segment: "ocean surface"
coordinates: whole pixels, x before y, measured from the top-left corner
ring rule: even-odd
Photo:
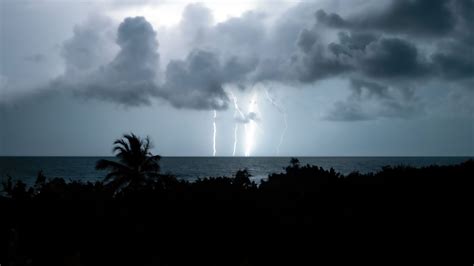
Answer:
[[[233,176],[237,170],[247,168],[256,182],[272,173],[284,172],[284,167],[289,165],[290,157],[163,157],[160,163],[162,173],[169,172],[182,179],[193,180],[204,177]],[[30,185],[34,183],[38,171],[42,169],[47,178],[59,177],[69,180],[93,181],[102,180],[107,172],[94,170],[94,166],[97,160],[104,158],[113,160],[115,157],[0,157],[0,179],[5,180],[8,174],[15,179],[19,179]],[[473,157],[299,157],[300,163],[320,166],[327,169],[332,168],[343,174],[347,174],[353,171],[366,172],[375,172],[381,170],[381,167],[388,165],[408,165],[417,167],[435,164],[441,165],[458,164]]]

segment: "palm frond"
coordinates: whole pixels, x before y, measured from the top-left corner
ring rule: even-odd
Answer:
[[[116,145],[116,147],[122,147],[125,151],[129,152],[130,151],[130,147],[129,147],[128,143],[127,143],[122,139],[116,139],[118,140],[114,141],[114,145]]]
[[[113,151],[119,160],[118,162],[103,159],[96,162],[96,169],[101,170],[107,169],[110,171],[105,177],[104,181],[110,181],[107,186],[111,186],[115,191],[124,186],[131,185],[142,185],[147,179],[159,177],[159,169],[160,171],[159,160],[162,158],[158,155],[153,155],[150,151],[152,144],[149,138],[141,139],[132,133],[126,134],[120,139],[115,140]]]

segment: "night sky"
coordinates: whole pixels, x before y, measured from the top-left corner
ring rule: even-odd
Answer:
[[[210,1],[206,2],[154,1],[0,0],[0,155],[70,156],[111,155],[112,142],[123,134],[131,132],[152,138],[155,153],[168,156],[474,156],[474,0],[423,0],[271,1]]]

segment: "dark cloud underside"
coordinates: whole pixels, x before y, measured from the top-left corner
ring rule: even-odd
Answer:
[[[174,28],[183,44],[188,46],[188,54],[179,59],[173,59],[161,66],[158,43],[160,37],[144,17],[126,18],[116,29],[108,20],[97,19],[91,23],[75,27],[72,38],[64,42],[62,52],[66,67],[65,73],[53,82],[54,87],[71,87],[77,95],[115,102],[129,106],[149,104],[153,98],[160,98],[170,103],[173,107],[203,110],[228,108],[230,100],[224,89],[226,85],[231,84],[244,88],[251,84],[267,81],[294,85],[313,84],[324,79],[339,77],[352,80],[352,90],[359,91],[364,87],[373,95],[387,95],[387,88],[399,91],[401,95],[409,88],[416,88],[417,84],[435,80],[441,83],[454,81],[460,86],[470,87],[474,74],[472,19],[473,1],[467,0],[440,1],[436,0],[396,0],[377,10],[363,10],[345,17],[338,14],[316,9],[316,5],[305,3],[297,5],[273,20],[266,20],[271,14],[255,11],[215,24],[210,10],[201,4],[193,4],[185,8],[180,24]],[[387,102],[388,98],[376,97],[390,108],[382,110],[375,110],[376,114],[362,115],[355,104],[363,105],[364,97],[353,97],[352,106],[340,103],[334,109],[352,115],[328,116],[342,121],[344,116],[349,120],[366,119],[379,116],[407,116],[417,108],[411,108],[411,98],[407,99],[408,104],[400,104],[403,99]],[[111,57],[106,51],[114,44],[118,52]],[[28,60],[43,60],[39,57],[32,56]]]

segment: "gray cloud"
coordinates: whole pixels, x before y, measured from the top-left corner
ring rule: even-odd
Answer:
[[[217,39],[209,36],[219,36],[217,46],[228,47],[230,52],[222,53],[212,47],[191,50],[184,60],[170,60],[163,73],[164,80],[160,80],[157,36],[151,25],[143,18],[126,18],[119,27],[116,40],[119,50],[111,62],[102,65],[95,61],[108,44],[101,38],[110,28],[104,23],[96,30],[89,23],[75,29],[73,38],[65,42],[62,53],[66,63],[66,71],[64,75],[53,82],[53,87],[72,87],[77,95],[133,106],[151,103],[153,97],[163,98],[176,108],[202,109],[227,109],[229,100],[222,87],[227,83],[233,83],[242,86],[251,79],[246,76],[256,68],[258,61],[255,55],[247,55],[237,51],[243,41],[247,42],[247,33],[256,17],[250,13],[242,18],[235,18],[210,28],[213,19],[209,9],[200,4],[191,4],[184,10],[183,19],[179,26],[181,31],[192,44]],[[237,36],[240,27],[245,27],[241,36]]]
[[[37,53],[38,54],[32,54],[24,57],[25,60],[33,63],[37,63],[44,62],[46,59],[45,55]]]
[[[474,75],[474,51],[473,47],[469,44],[465,44],[457,42],[450,42],[447,46],[433,54],[431,58],[433,62],[435,70],[445,78],[451,80],[473,79]]]
[[[380,98],[386,98],[384,99],[391,98],[391,97],[388,90],[388,87],[374,82],[371,82],[363,80],[356,79],[352,79],[351,82],[351,88],[353,89],[354,95],[356,95],[360,99],[361,95],[366,94],[369,98],[373,97]]]
[[[250,54],[254,53],[255,49],[259,50],[266,36],[266,30],[263,21],[265,14],[258,12],[249,11],[243,14],[241,17],[231,18],[216,25],[213,33],[216,39],[220,40],[221,44],[219,45],[220,50],[225,50],[230,46],[233,53],[242,54],[240,53]]]
[[[474,31],[472,30],[474,27],[474,20],[472,19],[472,15],[474,12],[474,1],[470,0],[460,0],[453,2],[452,6],[457,16],[456,35],[456,39],[465,43],[468,45],[474,45]]]
[[[153,15],[153,9],[174,11],[184,4],[165,1],[163,6],[143,0],[117,4],[76,1],[43,1],[37,4],[30,1],[0,0],[4,12],[0,16],[1,47],[0,58],[0,113],[3,139],[0,143],[2,155],[106,155],[110,153],[110,140],[130,130],[142,135],[151,135],[156,141],[156,152],[165,155],[208,155],[212,150],[212,112],[193,110],[225,109],[217,114],[217,139],[218,155],[231,155],[235,124],[259,120],[254,155],[271,155],[285,126],[283,120],[288,113],[288,128],[282,147],[283,155],[471,155],[474,149],[472,121],[474,92],[473,54],[474,40],[474,0],[423,1],[411,0],[357,0],[281,2],[265,3],[266,9],[255,10],[216,23],[211,11],[202,4],[189,5],[177,25],[169,25],[166,20],[179,20],[179,14]],[[285,115],[265,102],[263,91],[259,92],[259,108],[264,116],[247,113],[238,118],[225,92],[233,91],[237,97],[244,113],[249,106],[247,99],[257,89],[267,89],[280,99]],[[152,31],[146,21],[116,21],[120,16],[139,12],[155,17]],[[239,124],[237,155],[244,142],[244,124]],[[441,15],[438,22],[426,15],[446,12],[447,16]],[[429,5],[427,11],[414,16],[421,4]],[[327,16],[318,18],[317,11],[322,8]],[[128,24],[129,28],[118,30],[121,22]],[[110,14],[114,19],[105,19],[100,15]]]
[[[166,81],[159,93],[160,96],[170,101],[173,106],[180,108],[207,109],[215,109],[219,110],[227,108],[228,98],[222,87],[221,65],[217,56],[213,53],[200,50],[195,50],[190,53],[185,60],[174,60],[169,63],[166,69],[165,75]]]
[[[242,60],[241,58],[233,57],[226,59],[222,59],[216,54],[208,51],[200,50],[193,50],[185,60],[174,60],[169,63],[166,69],[165,76],[166,81],[158,93],[159,96],[168,100],[174,106],[180,108],[203,109],[215,109],[219,110],[228,108],[229,99],[223,88],[224,84],[232,82],[236,83],[245,82],[245,75],[252,71],[255,67],[256,63],[252,60]]]
[[[325,115],[325,119],[335,121],[352,121],[371,120],[379,118],[409,118],[417,115],[423,112],[423,105],[416,96],[413,89],[404,87],[398,88],[393,88],[370,81],[355,79],[351,79],[350,86],[351,93],[347,99],[343,101],[339,101],[335,102],[333,108]]]
[[[376,77],[416,77],[423,76],[427,70],[423,63],[421,62],[418,50],[413,44],[405,40],[397,38],[380,38],[380,39],[367,45],[364,55],[360,57],[359,65],[367,76]]]
[[[194,4],[190,4],[185,7],[179,27],[179,29],[182,33],[184,41],[188,42],[191,45],[195,45],[201,42],[205,41],[209,34],[209,30],[214,22],[212,11],[201,3],[196,3]]]
[[[158,47],[158,43],[156,39],[156,34],[151,25],[142,17],[137,17],[133,18],[126,18],[120,25],[118,29],[117,43],[121,49],[115,58],[106,68],[102,69],[104,74],[112,76],[115,79],[122,81],[138,81],[145,80],[152,81],[155,77],[158,70],[159,55],[157,51]]]
[[[400,83],[415,83],[421,81],[438,80],[438,82],[452,81],[461,79],[470,80],[474,77],[474,60],[472,46],[457,32],[433,42],[435,49],[430,53],[426,48],[426,43],[420,42],[415,39],[408,40],[400,36],[396,37],[370,30],[363,30],[347,29],[338,33],[338,40],[327,44],[321,36],[320,24],[317,24],[310,29],[302,30],[296,42],[300,52],[296,54],[293,66],[300,81],[307,82],[312,82],[317,80],[342,74],[370,79],[375,79],[379,82],[398,87]],[[315,16],[327,24],[337,23],[325,21],[335,16],[329,16],[322,11],[318,11]],[[471,84],[467,82],[458,82],[458,85]]]
[[[450,3],[458,1],[418,0],[397,0],[391,2],[388,6],[381,11],[361,14],[344,20],[339,14],[332,13],[328,14],[324,10],[320,10],[316,13],[317,21],[331,27],[342,28],[361,29],[368,30],[368,29],[394,33],[404,33],[428,36],[437,36],[449,33],[454,29],[456,21]]]
[[[113,6],[124,7],[134,6],[147,5],[158,5],[164,2],[165,1],[159,0],[106,0],[106,2],[107,2]]]
[[[6,88],[6,87],[8,83],[8,79],[0,73],[0,89],[2,89]]]
[[[472,13],[474,9],[474,2],[469,0],[432,1],[421,0],[404,0],[400,1],[390,1],[390,4],[381,9],[359,12],[343,18],[338,14],[320,10],[315,13],[317,25],[343,31],[339,33],[339,40],[329,44],[329,50],[345,63],[353,67],[351,72],[357,76],[369,79],[374,79],[389,86],[400,87],[400,83],[406,83],[427,82],[434,79],[441,84],[448,82],[455,82],[457,86],[469,88],[474,76],[474,66],[473,47],[474,41]]]
[[[408,82],[435,79],[439,82],[456,81],[461,86],[469,85],[474,76],[474,61],[472,45],[474,41],[472,13],[474,9],[474,2],[469,0],[434,1],[419,0],[391,1],[389,5],[382,9],[370,12],[361,12],[346,19],[334,13],[327,13],[323,10],[317,11],[315,15],[319,25],[323,25],[330,28],[343,29],[339,34],[339,42],[329,44],[329,50],[340,58],[349,57],[351,63],[358,74],[372,79],[377,78],[382,82],[390,82],[386,79],[404,80]],[[419,39],[429,37],[429,44],[434,46],[434,50],[429,51],[427,42]]]
[[[104,17],[95,16],[91,17],[83,24],[75,26],[73,30],[73,36],[62,44],[61,53],[65,63],[65,71],[66,75],[75,75],[87,71],[91,71],[108,62],[113,59],[115,50],[114,43],[116,32],[111,21]]]
[[[261,120],[260,119],[257,113],[253,112],[248,112],[250,113],[239,115],[238,113],[234,118],[234,120],[239,123],[246,124],[252,121],[253,121],[257,122]]]
[[[467,45],[471,35],[467,27],[472,24],[465,10],[473,7],[470,1],[444,1],[404,0],[393,1],[379,11],[365,10],[347,17],[317,9],[315,4],[301,3],[289,9],[278,17],[267,20],[272,15],[257,11],[248,12],[215,25],[211,10],[200,4],[191,4],[185,8],[180,24],[171,30],[177,31],[174,42],[183,44],[181,55],[169,60],[160,70],[157,33],[144,18],[127,18],[120,25],[117,32],[110,21],[100,18],[93,18],[90,23],[75,27],[73,37],[63,43],[62,52],[66,68],[64,75],[58,78],[51,85],[55,87],[72,87],[77,95],[109,101],[132,106],[150,104],[153,98],[162,98],[175,107],[202,110],[210,109],[225,110],[230,103],[224,88],[228,83],[244,88],[251,84],[267,81],[291,84],[297,87],[303,84],[313,84],[324,79],[338,77],[352,79],[353,98],[360,102],[368,99],[382,101],[388,109],[384,111],[384,116],[407,116],[400,109],[405,108],[409,111],[411,107],[400,103],[404,98],[400,96],[398,101],[380,95],[392,95],[395,89],[401,95],[418,83],[431,80],[456,82],[460,78],[468,81],[462,84],[472,84],[473,71],[472,46]],[[340,102],[338,109],[343,113],[357,113],[365,108]],[[366,90],[379,97],[357,97],[357,92]],[[429,50],[424,37],[436,37],[430,39],[431,45]],[[364,119],[364,115],[355,115],[353,119]],[[415,34],[424,38],[406,38]]]
[[[157,83],[159,64],[158,43],[156,39],[156,34],[151,25],[142,17],[126,18],[118,27],[116,42],[120,49],[111,62],[98,67],[93,63],[94,57],[101,50],[82,42],[92,38],[93,43],[102,43],[96,37],[97,32],[77,29],[74,37],[65,44],[63,52],[67,63],[66,74],[52,83],[53,87],[72,87],[75,94],[85,97],[95,98],[108,101],[117,102],[124,105],[135,106],[146,104],[150,104],[151,97],[157,89]],[[94,36],[89,38],[86,36]],[[90,69],[94,71],[86,71]]]
[[[343,28],[345,28],[352,27],[350,23],[342,18],[340,15],[333,13],[327,14],[324,10],[320,9],[315,14],[316,17],[319,23],[322,23],[330,27]]]
[[[297,43],[300,52],[296,54],[293,64],[298,76],[299,80],[303,82],[311,82],[330,77],[337,76],[343,74],[354,74],[361,75],[371,78],[398,78],[407,79],[420,78],[427,74],[429,68],[419,53],[417,47],[413,44],[405,40],[398,38],[388,38],[366,33],[353,33],[349,34],[344,32],[339,32],[339,41],[326,44],[321,41],[316,30],[303,30],[298,38]]]
[[[359,121],[370,120],[372,119],[371,114],[366,113],[362,108],[361,104],[358,102],[339,101],[334,104],[333,109],[329,113],[324,116],[324,119],[331,121]]]

